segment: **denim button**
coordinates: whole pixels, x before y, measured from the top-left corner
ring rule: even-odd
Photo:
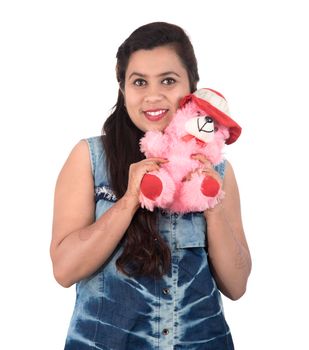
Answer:
[[[164,330],[163,328],[162,334],[164,335],[168,335],[169,333],[169,331],[166,327]]]
[[[162,292],[163,292],[164,295],[166,295],[170,293],[170,290],[167,288],[163,288]]]

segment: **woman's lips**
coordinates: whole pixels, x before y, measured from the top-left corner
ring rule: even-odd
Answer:
[[[148,110],[144,111],[144,114],[146,118],[150,121],[158,121],[162,119],[167,114],[168,110],[169,109],[155,109],[153,110]]]

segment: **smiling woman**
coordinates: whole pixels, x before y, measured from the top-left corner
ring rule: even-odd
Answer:
[[[207,173],[219,179],[226,196],[216,208],[204,212],[174,213],[157,210],[153,212],[140,208],[139,200],[141,181],[146,173],[156,170],[169,160],[157,157],[145,159],[140,150],[140,139],[148,130],[163,131],[168,126],[178,107],[180,99],[195,91],[199,78],[194,50],[186,33],[178,26],[168,23],[156,22],[140,27],[118,48],[116,73],[119,84],[118,100],[113,111],[104,124],[103,135],[83,140],[75,146],[62,169],[56,185],[51,253],[55,277],[61,285],[68,287],[76,283],[77,292],[75,306],[65,345],[65,350],[115,349],[119,350],[184,349],[230,350],[234,348],[229,328],[224,317],[220,291],[233,300],[244,294],[251,266],[250,256],[241,221],[239,197],[236,181],[230,164],[226,160],[217,169],[207,168],[208,160],[199,153],[191,156],[205,165]],[[190,181],[192,173],[188,175],[184,181]]]
[[[157,130],[161,131],[168,125],[176,111],[178,105],[181,98],[190,92],[189,78],[186,70],[172,46],[155,47],[150,50],[140,50],[132,54],[127,68],[124,89],[124,96],[126,107],[132,121],[136,127],[143,131],[152,130]]]

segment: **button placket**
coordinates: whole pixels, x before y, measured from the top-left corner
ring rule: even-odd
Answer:
[[[172,273],[169,273],[163,277],[163,278],[160,290],[161,297],[160,298],[160,315],[159,330],[160,334],[159,341],[160,349],[173,349],[173,335],[174,313],[173,314],[174,306],[174,297],[173,293],[174,291],[173,282],[173,278]]]

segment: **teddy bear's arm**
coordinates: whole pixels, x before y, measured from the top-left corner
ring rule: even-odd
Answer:
[[[141,140],[140,143],[140,147],[141,151],[145,154],[147,158],[152,157],[163,157],[167,155],[168,147],[168,140],[167,135],[159,131],[148,131],[145,135]]]

